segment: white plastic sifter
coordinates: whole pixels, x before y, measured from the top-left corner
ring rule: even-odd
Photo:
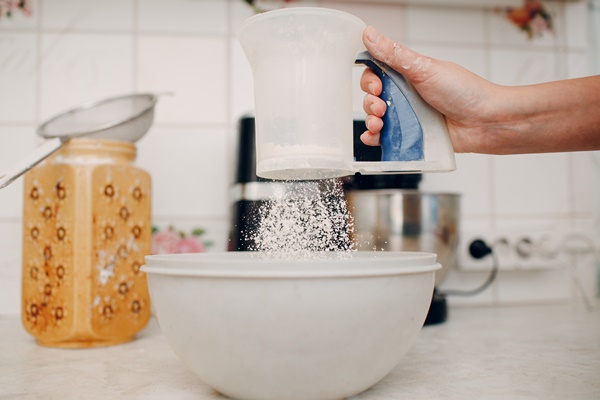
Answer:
[[[354,175],[355,171],[364,174],[444,172],[455,169],[454,153],[443,115],[426,103],[411,84],[399,73],[366,52],[359,53],[363,47],[361,38],[366,25],[361,19],[342,11],[309,7],[295,7],[255,15],[244,22],[239,31],[238,38],[252,68],[254,80],[256,116],[256,173],[261,178],[287,180],[323,179]],[[381,78],[383,90],[380,96],[387,104],[381,136],[382,160],[374,162],[355,162],[353,152],[352,68],[356,64],[367,65]]]

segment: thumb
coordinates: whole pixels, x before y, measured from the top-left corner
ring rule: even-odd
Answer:
[[[363,42],[370,53],[377,59],[392,67],[413,82],[419,82],[425,80],[429,74],[432,60],[398,43],[391,40],[380,33],[371,26],[368,26],[363,33]]]

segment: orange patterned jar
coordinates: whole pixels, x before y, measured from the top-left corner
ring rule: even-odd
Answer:
[[[151,236],[151,183],[149,174],[132,164],[136,156],[136,147],[129,142],[88,139],[71,139],[55,154],[26,174],[24,189],[22,302],[22,321],[25,328],[41,345],[56,347],[90,347],[110,345],[128,341],[147,324],[150,317],[150,304],[145,274],[139,270],[145,255],[150,254]]]

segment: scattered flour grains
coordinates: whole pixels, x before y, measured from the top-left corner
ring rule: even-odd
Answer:
[[[252,250],[264,252],[270,257],[293,258],[311,258],[318,257],[318,253],[334,251],[345,255],[355,250],[355,246],[350,233],[353,227],[352,219],[348,210],[341,182],[335,179],[328,180],[291,182],[276,189],[274,194],[259,210],[259,227],[250,237],[254,242],[255,246]]]

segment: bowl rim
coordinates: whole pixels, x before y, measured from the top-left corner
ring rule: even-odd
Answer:
[[[238,252],[167,254],[145,256],[146,264],[141,267],[142,271],[150,275],[160,275],[211,278],[277,279],[294,278],[348,278],[393,276],[434,272],[442,268],[440,264],[436,262],[437,255],[433,253],[417,252],[370,252],[362,251],[353,253],[347,257],[332,254],[322,253],[323,258],[308,259],[289,259],[267,258],[263,253],[255,252]],[[368,263],[365,269],[365,259]],[[287,264],[282,267],[281,262]]]

